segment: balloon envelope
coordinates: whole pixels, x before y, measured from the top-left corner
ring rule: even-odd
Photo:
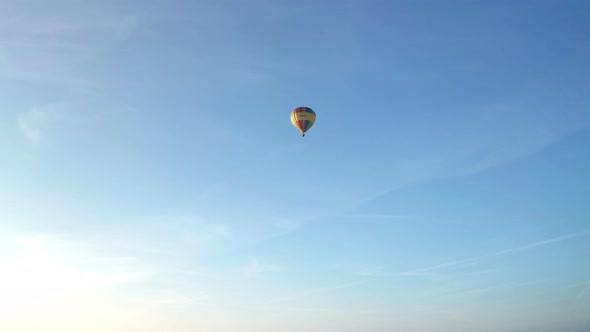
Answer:
[[[291,121],[294,126],[301,132],[303,136],[305,136],[305,132],[310,129],[313,125],[316,119],[316,114],[311,108],[307,107],[297,107],[292,111],[291,116]]]

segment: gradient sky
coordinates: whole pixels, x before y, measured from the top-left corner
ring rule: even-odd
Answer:
[[[228,332],[239,331],[374,332],[589,331],[590,323],[590,2],[565,0],[495,1],[325,1],[297,0],[205,1],[3,0],[0,9],[0,330],[14,332]],[[290,122],[290,112],[299,105],[314,108],[318,120],[303,139]]]

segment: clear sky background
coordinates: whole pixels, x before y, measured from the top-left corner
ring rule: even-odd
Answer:
[[[590,331],[590,2],[569,0],[491,1],[218,1],[0,0],[0,330],[14,332],[184,332],[283,331],[287,332],[484,331]],[[299,105],[314,108],[318,119],[304,139],[290,123],[290,112]]]

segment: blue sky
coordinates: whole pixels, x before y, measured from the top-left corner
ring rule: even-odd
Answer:
[[[19,332],[38,331],[339,331],[585,331],[590,329],[590,149],[590,30],[588,1],[173,1],[18,1],[0,2],[0,295],[0,330]],[[304,139],[290,121],[290,112],[299,105],[314,108],[318,119]]]

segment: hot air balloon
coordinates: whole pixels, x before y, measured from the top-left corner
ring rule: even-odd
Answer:
[[[306,131],[310,129],[313,125],[316,119],[316,114],[311,108],[307,107],[297,107],[292,111],[291,116],[291,121],[294,126],[302,133],[302,137],[304,137]]]

